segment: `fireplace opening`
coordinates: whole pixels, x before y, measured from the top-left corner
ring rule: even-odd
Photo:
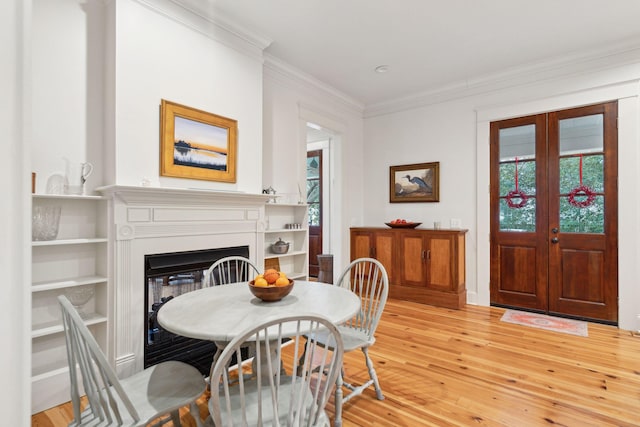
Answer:
[[[187,363],[195,367],[204,375],[209,375],[213,358],[216,348],[214,342],[183,337],[164,330],[157,322],[157,313],[165,302],[182,294],[203,288],[204,275],[207,270],[215,261],[228,256],[243,256],[249,258],[249,246],[232,247],[193,251],[149,255],[145,255],[145,322],[147,334],[144,349],[144,368],[149,367],[164,361],[175,360]]]

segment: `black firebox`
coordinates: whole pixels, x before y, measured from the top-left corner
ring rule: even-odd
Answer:
[[[165,302],[184,293],[193,291],[203,287],[203,278],[206,271],[215,261],[228,256],[249,256],[249,246],[239,246],[195,251],[157,254],[145,256],[145,322],[147,334],[144,349],[144,368],[148,367],[164,361],[173,360],[182,361],[195,367],[204,375],[209,375],[212,361],[217,347],[212,342],[182,337],[162,329],[157,322],[157,313]]]

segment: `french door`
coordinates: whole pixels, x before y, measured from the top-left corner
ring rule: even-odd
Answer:
[[[492,305],[513,307],[616,324],[618,308],[617,238],[617,102],[606,103],[491,123],[490,175],[491,245],[490,296]]]

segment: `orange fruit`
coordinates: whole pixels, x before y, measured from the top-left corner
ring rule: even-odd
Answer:
[[[283,278],[287,278],[286,274],[285,273],[281,271],[282,272],[279,272],[280,277]]]
[[[289,279],[285,277],[280,277],[276,280],[275,285],[278,286],[285,286],[289,285]]]
[[[256,277],[255,275],[254,282],[259,279],[262,279],[263,278],[263,274],[258,274]]]
[[[273,269],[269,269],[265,271],[263,276],[265,280],[266,280],[268,284],[274,284],[276,281],[280,276],[279,272],[277,270]]]
[[[263,278],[259,278],[254,281],[254,286],[259,287],[266,287],[268,286],[268,282]]]

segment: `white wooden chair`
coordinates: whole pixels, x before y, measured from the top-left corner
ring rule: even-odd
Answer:
[[[246,284],[259,274],[258,268],[247,258],[240,256],[230,256],[218,260],[213,263],[205,273],[203,287],[207,287],[239,283]],[[243,357],[236,360],[241,361],[250,359],[254,354],[254,348],[250,345],[244,346]],[[213,358],[213,365],[217,361],[223,349],[217,342],[216,352]]]
[[[343,345],[341,336],[335,325],[325,318],[313,315],[273,318],[248,329],[230,342],[215,365],[210,376],[212,385],[209,409],[213,423],[217,427],[246,426],[257,427],[266,426],[280,427],[329,426],[329,419],[324,410],[340,372],[343,354]],[[248,340],[255,342],[257,350],[253,365],[253,374],[249,380],[239,375],[238,384],[230,386],[227,364],[233,355],[239,356],[241,346]],[[331,346],[319,346],[314,338],[322,331],[324,337],[330,337]],[[299,358],[306,346],[306,357]],[[283,339],[290,339],[286,345],[281,345]],[[305,335],[310,337],[307,341]]]
[[[360,258],[351,262],[341,275],[336,285],[349,289],[359,296],[362,303],[360,311],[350,320],[337,326],[343,338],[345,352],[360,349],[364,356],[370,379],[362,385],[354,385],[344,381],[344,369],[341,370],[335,394],[335,415],[334,426],[338,427],[342,425],[342,405],[349,400],[360,394],[367,388],[373,385],[375,389],[377,399],[383,400],[384,398],[373,363],[368,354],[368,350],[375,342],[374,334],[387,300],[389,283],[387,272],[380,262],[371,258]],[[317,341],[326,345],[331,345],[331,340],[321,335],[317,337]],[[349,390],[347,395],[343,396],[342,386]]]
[[[248,282],[259,274],[258,268],[247,258],[240,256],[230,256],[221,259],[213,263],[209,268],[205,274],[203,286],[207,287],[241,282],[244,283]]]
[[[68,426],[89,426],[93,427],[114,426],[147,426],[149,422],[163,416],[170,414],[175,426],[181,426],[177,409],[189,405],[198,426],[202,426],[196,401],[205,391],[206,385],[202,376],[196,368],[181,362],[174,361],[164,362],[146,369],[120,381],[93,336],[76,310],[65,296],[61,294],[58,298],[62,310],[70,377],[70,390],[74,419]],[[88,403],[85,409],[81,409],[81,398],[82,389],[86,395]],[[159,424],[165,421],[160,419]]]

